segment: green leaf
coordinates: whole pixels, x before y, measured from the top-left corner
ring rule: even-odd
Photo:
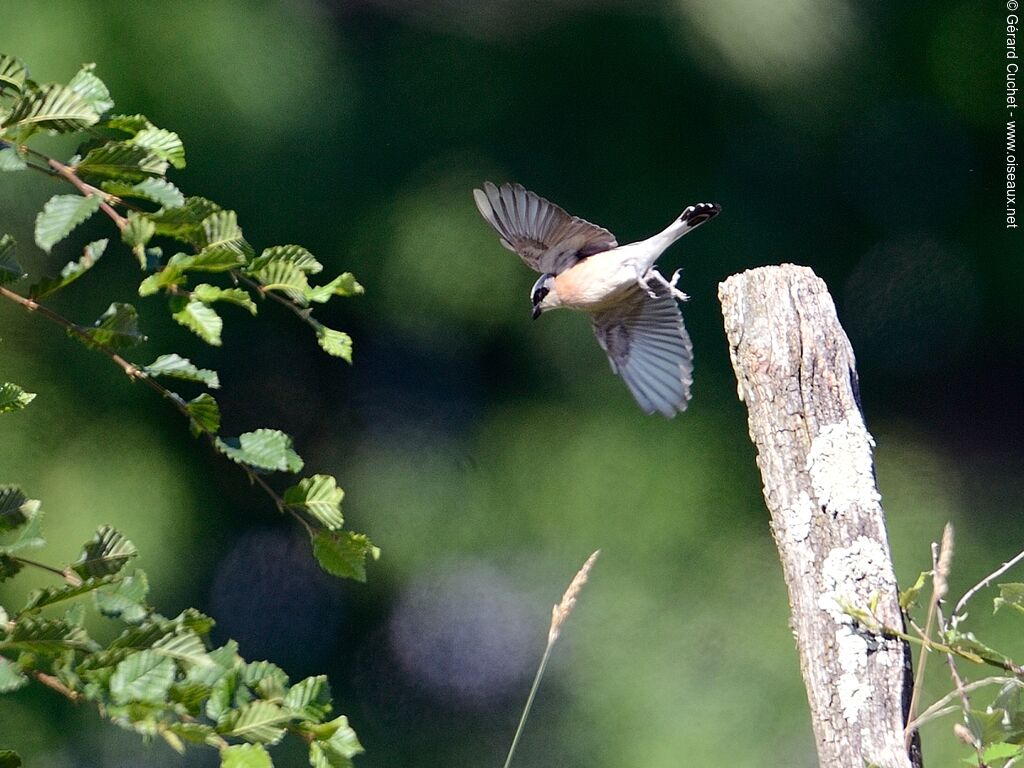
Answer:
[[[182,206],[185,200],[184,196],[175,185],[163,178],[155,177],[150,177],[134,184],[118,180],[109,180],[102,182],[101,186],[104,191],[121,198],[134,198],[148,200],[170,209]]]
[[[15,257],[16,251],[16,241],[9,234],[4,234],[0,239],[0,285],[6,285],[20,280],[25,274],[23,269],[17,261]]]
[[[56,84],[47,84],[34,91],[26,92],[14,105],[4,121],[3,126],[8,131],[13,128],[39,128],[52,130],[60,133],[78,131],[94,124],[99,120],[99,114],[93,106],[77,92],[69,87]]]
[[[0,54],[0,92],[9,88],[19,93],[23,90],[27,76],[27,71],[23,63],[15,57],[4,54]]]
[[[106,238],[89,243],[84,247],[82,256],[79,260],[69,262],[62,268],[59,278],[44,277],[37,283],[30,287],[29,294],[34,299],[44,298],[60,290],[76,280],[91,268],[101,257],[104,253],[109,241]]]
[[[22,568],[22,563],[18,560],[0,552],[0,583],[15,576]]]
[[[0,768],[22,768],[22,762],[20,756],[15,752],[11,750],[0,750]]]
[[[24,157],[17,147],[11,146],[6,147],[0,147],[0,171],[18,171],[28,169],[28,164]]]
[[[144,571],[136,570],[133,575],[122,577],[110,586],[101,587],[95,594],[96,607],[105,617],[118,618],[129,624],[138,624],[150,616],[151,610],[145,603],[149,588],[148,579]]]
[[[143,146],[134,143],[130,141],[110,142],[93,149],[76,165],[77,174],[83,176],[103,177],[129,181],[140,181],[148,177],[161,176],[167,171],[167,161]]]
[[[114,105],[107,87],[99,77],[94,74],[95,63],[84,64],[67,86],[80,95],[96,112],[101,114],[110,110]]]
[[[206,647],[198,635],[190,631],[186,631],[175,635],[165,637],[153,645],[152,650],[156,653],[169,657],[184,665],[208,666],[213,664],[208,655]]]
[[[352,358],[352,338],[344,332],[329,328],[316,321],[311,319],[310,323],[316,332],[318,343],[324,351],[333,356],[338,357],[351,364]]]
[[[101,317],[90,327],[78,326],[79,334],[69,332],[69,334],[88,346],[96,346],[119,352],[129,349],[145,341],[146,337],[139,330],[137,312],[132,305],[121,303],[113,303]]]
[[[338,487],[335,478],[331,476],[318,474],[302,480],[297,484],[284,491],[283,498],[285,504],[293,508],[306,511],[330,529],[340,529],[344,522],[341,510],[341,503],[344,497],[344,491]]]
[[[72,567],[74,571],[84,578],[99,577],[118,573],[131,558],[137,556],[137,550],[133,543],[113,528],[105,525],[99,528],[93,538],[84,545],[82,553]]]
[[[31,592],[24,610],[28,611],[79,597],[99,589],[111,583],[116,577],[109,576],[96,579],[88,579],[75,586],[66,585],[36,589]]]
[[[304,462],[292,448],[292,437],[278,430],[263,428],[240,435],[238,438],[217,439],[216,444],[218,449],[235,462],[248,465],[262,470],[297,472],[301,470]]]
[[[994,608],[997,611],[1004,607],[1008,607],[1024,614],[1024,583],[1005,583],[999,584],[1000,594],[994,601]]]
[[[192,298],[207,304],[218,301],[223,301],[241,306],[248,310],[254,316],[257,312],[257,308],[250,295],[247,291],[241,288],[231,288],[225,289],[205,283],[196,286],[192,291]]]
[[[260,256],[252,260],[246,269],[247,273],[254,273],[273,263],[284,262],[292,265],[304,273],[309,274],[316,274],[322,271],[322,265],[307,249],[298,245],[271,246],[262,252]]]
[[[917,597],[931,575],[933,571],[925,571],[920,573],[914,585],[900,593],[899,602],[901,609],[905,611],[912,607],[916,602]]]
[[[331,734],[325,738],[319,738],[311,743],[309,749],[310,763],[313,768],[349,768],[353,766],[352,758],[364,751],[354,731],[349,725],[346,716],[340,716],[329,723],[310,729],[315,733]]]
[[[150,220],[157,225],[157,234],[173,238],[197,247],[201,247],[205,244],[202,223],[207,217],[213,213],[221,210],[220,206],[209,200],[199,197],[190,197],[185,200],[184,204],[173,208],[165,208],[149,216]]]
[[[216,311],[202,302],[179,296],[171,296],[170,301],[172,317],[175,321],[191,330],[202,339],[213,346],[220,346],[223,321]]]
[[[24,494],[19,487],[11,485],[0,485],[0,533],[14,531],[29,521],[30,515],[29,500]]]
[[[28,683],[28,678],[22,674],[17,664],[8,659],[0,656],[0,694],[9,693],[19,689]]]
[[[130,655],[117,665],[110,679],[111,699],[117,704],[125,704],[131,702],[144,702],[159,704],[166,700],[169,689],[175,678],[175,664],[172,658],[159,654],[152,650],[145,650]]]
[[[221,768],[273,768],[273,764],[270,756],[261,744],[244,744],[240,745],[232,745],[221,751]]]
[[[181,285],[186,282],[186,277],[182,271],[176,267],[168,265],[146,278],[140,283],[138,291],[141,297],[152,295],[168,287]]]
[[[101,126],[124,132],[133,135],[146,128],[153,127],[149,120],[145,116],[140,114],[130,115],[117,114],[108,116],[101,124]]]
[[[249,274],[253,277],[267,290],[281,291],[295,302],[302,306],[307,304],[306,293],[309,289],[308,281],[305,273],[298,267],[290,262],[277,260],[269,263],[257,270],[250,270]]]
[[[144,372],[152,376],[164,376],[202,383],[211,388],[216,389],[220,387],[218,375],[216,371],[198,368],[187,359],[173,353],[159,356],[153,363],[143,367]]]
[[[202,250],[197,254],[195,263],[231,261],[233,267],[245,264],[253,256],[253,250],[243,237],[241,228],[237,225],[237,217],[235,211],[220,210],[212,213],[203,220],[201,225],[203,235]]]
[[[366,582],[365,562],[367,555],[377,559],[380,553],[379,549],[373,545],[364,534],[358,534],[347,531],[331,531],[321,530],[316,532],[312,538],[313,553],[322,569],[335,576],[353,579],[360,582]]]
[[[284,707],[299,715],[302,719],[318,722],[330,712],[332,706],[330,688],[325,674],[306,678],[290,688],[284,698],[283,703]]]
[[[221,415],[219,407],[215,399],[207,393],[203,393],[187,403],[186,407],[191,418],[191,427],[195,435],[204,433],[215,434],[220,428]]]
[[[26,407],[36,396],[36,394],[27,392],[19,386],[10,382],[0,383],[0,414],[7,413],[20,410]]]
[[[184,147],[178,135],[171,131],[150,126],[139,131],[130,141],[146,149],[153,154],[169,163],[178,170],[186,166]]]
[[[99,208],[102,201],[100,195],[55,195],[49,199],[36,219],[35,230],[35,241],[42,250],[49,253],[54,245],[64,239],[79,225],[91,217]]]
[[[67,649],[94,650],[94,646],[80,626],[73,626],[62,620],[41,618],[30,616],[22,616],[15,624],[14,628],[7,640],[2,643],[7,646],[32,653],[47,655],[60,652]]]
[[[259,742],[272,745],[278,743],[286,732],[282,726],[288,723],[291,718],[290,714],[278,705],[268,701],[257,700],[242,706],[237,710],[230,711],[218,726],[218,731],[224,736],[241,738],[250,742]]]
[[[306,298],[310,301],[318,303],[324,303],[334,296],[346,297],[364,294],[364,288],[355,279],[352,273],[347,272],[338,276],[328,283],[307,288],[305,294]]]
[[[257,693],[260,698],[270,700],[279,701],[284,697],[289,680],[287,675],[279,666],[267,661],[259,661],[245,664],[242,668],[242,682]]]
[[[133,248],[146,246],[155,233],[156,227],[152,222],[143,215],[133,211],[129,213],[126,225],[121,233],[123,242]],[[143,262],[143,268],[146,264]]]

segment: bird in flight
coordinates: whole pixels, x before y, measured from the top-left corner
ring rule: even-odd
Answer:
[[[657,411],[669,419],[685,409],[690,398],[693,364],[692,346],[676,300],[686,300],[686,295],[676,288],[679,270],[668,280],[653,266],[662,253],[676,240],[720,213],[722,207],[711,202],[691,205],[663,231],[647,239],[620,246],[608,230],[574,216],[518,184],[495,185],[485,181],[482,189],[474,189],[474,198],[481,215],[496,230],[504,247],[517,253],[529,267],[542,274],[531,290],[534,320],[549,309],[564,307],[583,311],[589,315],[600,347],[607,353],[613,372],[621,376],[638,404],[648,415]]]

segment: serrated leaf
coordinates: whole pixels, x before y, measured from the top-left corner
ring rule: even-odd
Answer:
[[[167,171],[168,162],[143,146],[136,144],[129,140],[121,142],[109,142],[93,149],[77,164],[76,169],[79,175],[135,181],[140,181],[148,177],[161,176]]]
[[[157,234],[173,238],[201,248],[205,243],[202,222],[213,213],[221,210],[220,206],[210,200],[199,197],[190,197],[185,199],[184,204],[173,208],[165,208],[149,216],[150,220],[157,226]]]
[[[14,692],[28,683],[28,679],[20,670],[17,664],[1,656],[0,657],[0,694]]]
[[[0,54],[0,91],[9,88],[19,93],[23,90],[27,76],[27,71],[23,63],[18,59],[12,56],[5,54]]]
[[[146,337],[141,332],[138,326],[138,314],[132,305],[121,303],[113,303],[91,327],[78,326],[79,334],[68,331],[70,335],[88,346],[98,346],[118,352],[129,349],[145,341]]]
[[[284,262],[292,265],[306,274],[316,274],[322,271],[322,264],[304,247],[297,245],[271,246],[251,261],[246,270],[247,274],[260,270],[273,263]]]
[[[278,666],[268,661],[249,662],[243,666],[241,672],[241,681],[263,699],[279,701],[284,697],[289,680],[287,674]]]
[[[184,632],[163,638],[151,647],[154,652],[174,659],[183,665],[193,665],[202,666],[214,664],[208,657],[207,650],[201,638],[193,632]]]
[[[215,399],[207,393],[203,393],[186,403],[186,408],[191,418],[191,426],[194,434],[216,434],[220,427],[221,415],[219,407]]]
[[[35,393],[27,392],[19,386],[10,382],[0,383],[0,414],[12,412],[20,410],[24,408],[36,397]]]
[[[156,226],[148,219],[145,216],[133,211],[129,213],[127,220],[127,224],[121,232],[123,242],[127,245],[134,248],[139,246],[144,247],[155,234]]]
[[[75,586],[67,585],[37,589],[32,591],[26,604],[24,610],[28,611],[79,597],[92,592],[110,584],[117,577],[111,576],[94,579],[88,579]]]
[[[150,650],[144,650],[130,655],[117,665],[110,679],[111,699],[117,704],[126,704],[130,702],[143,702],[159,704],[165,700],[175,676],[175,664],[173,659]]]
[[[358,534],[347,531],[333,531],[321,530],[316,532],[312,538],[313,554],[323,570],[335,576],[353,579],[360,582],[366,582],[365,562],[368,555],[375,559],[379,558],[379,549],[373,545],[364,534]]]
[[[153,127],[149,120],[145,116],[140,114],[130,115],[117,114],[108,116],[101,124],[102,126],[127,133],[133,135],[146,128]]]
[[[250,742],[258,742],[272,745],[278,743],[286,732],[282,726],[289,722],[290,714],[278,705],[268,701],[257,700],[242,706],[238,709],[229,711],[217,728],[222,735],[240,738]]]
[[[205,283],[196,286],[192,291],[192,298],[207,304],[219,301],[231,303],[244,307],[254,316],[257,312],[257,308],[250,295],[244,288],[231,288],[225,289]]]
[[[6,533],[18,530],[18,536],[14,541],[0,545],[0,554],[11,555],[24,549],[37,548],[46,544],[41,534],[42,509],[40,500],[27,499],[17,486],[0,486],[0,533]]]
[[[186,282],[186,276],[180,269],[175,266],[168,265],[144,279],[140,284],[138,290],[140,297],[145,297],[156,293],[168,287],[181,285]]]
[[[71,625],[63,620],[42,618],[31,616],[22,616],[15,624],[14,629],[3,643],[8,647],[39,654],[52,654],[68,649],[95,650],[95,647],[81,627]]]
[[[0,485],[0,533],[16,530],[30,520],[29,500],[24,494],[19,487],[11,485]]]
[[[308,281],[305,273],[294,264],[286,261],[273,261],[256,270],[250,270],[249,274],[257,280],[263,287],[267,291],[273,290],[282,292],[299,305],[303,306],[307,305],[306,293],[309,289]]]
[[[244,744],[240,745],[232,745],[221,751],[221,768],[273,768],[273,764],[270,756],[261,744]]]
[[[176,186],[164,178],[156,177],[151,177],[134,184],[118,180],[109,180],[102,182],[101,186],[104,191],[121,198],[134,198],[147,200],[157,203],[166,208],[171,209],[182,206],[185,200],[184,196]]]
[[[82,554],[71,568],[83,578],[95,578],[118,573],[131,558],[137,555],[137,550],[132,542],[110,526],[103,525],[99,528],[93,538],[84,545]]]
[[[303,719],[318,722],[330,712],[332,706],[330,688],[326,675],[318,675],[303,679],[290,688],[284,698],[283,703],[284,707],[297,714]]]
[[[16,241],[9,234],[4,234],[0,239],[0,285],[6,285],[20,280],[25,274],[23,269],[16,259]]]
[[[94,74],[95,63],[84,64],[68,84],[69,88],[76,92],[100,114],[109,111],[114,105],[107,87],[99,77]]]
[[[60,133],[78,131],[94,124],[99,120],[99,114],[92,105],[73,89],[57,84],[47,84],[34,91],[24,93],[14,105],[4,121],[3,126],[7,131],[13,128],[39,128],[53,130]]]
[[[88,243],[84,248],[82,257],[78,260],[69,262],[62,268],[59,279],[46,277],[30,287],[29,294],[34,299],[44,298],[62,289],[82,276],[101,258],[108,244],[107,238]]]
[[[352,758],[364,751],[354,731],[349,725],[346,716],[341,716],[330,722],[311,729],[315,733],[331,733],[327,738],[319,738],[311,743],[309,747],[310,764],[314,768],[353,768]]]
[[[302,459],[293,449],[292,437],[278,430],[263,428],[243,434],[236,438],[217,439],[216,445],[219,450],[235,462],[248,465],[262,470],[296,472],[300,471],[303,465]]]
[[[102,201],[100,195],[55,195],[49,199],[37,216],[35,226],[35,241],[42,250],[49,253],[54,245],[68,236],[75,228],[88,219],[98,210]]]
[[[216,311],[202,302],[177,296],[172,296],[170,302],[172,317],[175,321],[191,330],[202,339],[213,346],[220,346],[223,321]]]
[[[173,353],[159,356],[153,363],[143,367],[144,372],[152,376],[164,376],[202,383],[211,388],[216,389],[220,387],[218,374],[214,370],[197,368],[191,361]]]
[[[355,279],[352,273],[347,272],[338,276],[328,283],[322,285],[308,287],[305,292],[305,296],[309,301],[317,303],[324,303],[334,296],[346,297],[363,294],[365,289]]]
[[[293,508],[306,511],[330,529],[340,529],[344,521],[341,510],[341,503],[344,497],[344,491],[337,486],[336,479],[329,475],[318,474],[305,479],[284,491],[283,498],[286,505]]]
[[[182,169],[186,165],[184,147],[178,135],[171,131],[150,126],[136,133],[131,142],[145,148],[150,152],[162,159],[167,161],[177,169]]]
[[[235,266],[243,265],[253,256],[253,250],[243,236],[241,228],[238,226],[236,212],[227,210],[220,210],[212,213],[202,221],[202,249],[195,257],[195,264],[208,262],[217,263],[229,261]]]
[[[994,609],[997,611],[1004,607],[1008,607],[1024,614],[1024,583],[1005,583],[999,584],[1000,594],[994,601]]]
[[[314,320],[309,320],[316,333],[318,343],[324,351],[333,356],[338,357],[350,363],[352,362],[352,353],[353,345],[351,337],[344,332],[329,328]]]
[[[0,171],[15,171],[26,170],[29,166],[23,155],[19,152],[17,148],[12,146],[0,147]]]
[[[138,624],[150,616],[151,610],[145,603],[149,588],[148,579],[144,571],[136,570],[134,574],[120,578],[113,585],[100,588],[95,594],[96,606],[102,615],[112,618],[118,618],[129,624]]]

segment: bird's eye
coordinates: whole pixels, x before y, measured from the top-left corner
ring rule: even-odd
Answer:
[[[546,296],[549,292],[549,288],[542,286],[537,288],[533,291],[531,299],[533,305],[539,304]]]

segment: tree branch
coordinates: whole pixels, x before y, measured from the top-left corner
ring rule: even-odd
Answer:
[[[789,593],[793,628],[808,696],[820,764],[832,768],[909,768],[922,766],[917,736],[908,752],[903,736],[912,685],[909,645],[903,639],[866,634],[843,606],[872,606],[888,626],[903,626],[872,458],[872,442],[860,411],[853,351],[837,319],[833,303],[823,282],[807,268],[786,265],[753,270],[729,278],[718,287],[740,398],[747,404],[750,430],[764,484],[764,494]]]

